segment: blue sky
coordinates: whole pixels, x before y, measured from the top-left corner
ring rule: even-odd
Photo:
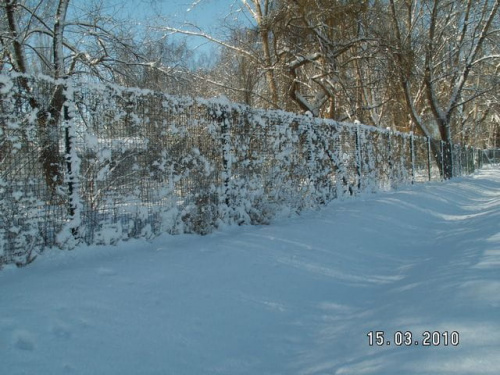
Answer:
[[[184,20],[198,24],[207,27],[211,27],[216,26],[218,22],[231,13],[231,6],[239,3],[239,1],[231,0],[200,0],[196,1],[192,0],[158,0],[158,4],[165,16],[170,17],[180,22]]]
[[[143,0],[139,3],[133,0],[128,0],[130,7],[132,18],[136,14],[141,18],[145,17],[149,18],[159,16],[163,17],[168,21],[168,26],[179,27],[184,23],[190,23],[198,26],[205,32],[215,36],[220,36],[222,29],[221,25],[227,22],[233,22],[240,12],[235,11],[241,6],[240,0]],[[192,47],[197,47],[200,52],[208,53],[210,50],[210,44],[204,39],[194,38],[190,37],[189,42]]]
[[[105,12],[114,17],[118,17],[127,22],[142,24],[152,24],[181,28],[185,28],[187,23],[197,25],[202,31],[219,38],[224,38],[224,24],[235,23],[235,18],[243,19],[241,12],[236,11],[241,7],[241,0],[97,0]],[[214,44],[202,38],[188,37],[188,44],[200,54],[210,55]],[[71,0],[70,5],[70,10],[87,9],[93,5],[86,0]],[[185,38],[185,36],[169,36],[170,40],[177,38]]]

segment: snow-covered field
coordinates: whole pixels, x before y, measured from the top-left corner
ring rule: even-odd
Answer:
[[[346,201],[337,201],[320,211],[306,213],[299,217],[278,219],[270,226],[229,228],[208,236],[164,236],[151,242],[130,241],[115,247],[88,247],[69,252],[48,252],[24,269],[7,268],[0,272],[0,374],[101,374],[105,375],[196,374],[500,374],[500,170],[491,168],[472,176],[445,183],[431,183]],[[410,346],[396,344],[412,332]],[[441,345],[426,346],[425,331],[430,331],[430,341]],[[374,346],[369,345],[368,332],[373,332]]]

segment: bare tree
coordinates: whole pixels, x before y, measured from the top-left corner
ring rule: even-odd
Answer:
[[[447,179],[453,177],[453,128],[458,110],[464,103],[474,101],[486,93],[481,87],[474,87],[472,76],[483,68],[486,62],[499,59],[500,55],[494,51],[497,47],[489,43],[489,37],[499,31],[493,27],[498,21],[499,0],[469,1],[465,2],[436,0],[422,1],[417,0],[397,3],[390,0],[390,16],[395,38],[391,50],[397,65],[401,87],[413,122],[425,135],[437,138],[444,142],[444,152],[435,149],[435,153],[440,159],[438,165],[443,166],[442,176]]]
[[[376,51],[377,43],[369,34],[370,30],[371,9],[367,1],[352,2],[315,0],[311,2],[301,0],[281,1],[281,6],[287,14],[285,18],[282,48],[285,54],[286,66],[291,80],[288,92],[291,98],[302,110],[311,112],[313,115],[341,119],[347,118],[361,120],[366,108],[377,108],[365,102],[376,98],[372,95],[368,95],[368,86],[372,80],[369,76],[370,71],[363,66],[369,62]]]
[[[218,57],[213,66],[208,69],[197,79],[202,81],[204,80],[211,84],[213,88],[205,93],[199,92],[200,95],[212,94],[214,96],[215,92],[220,95],[226,96],[231,100],[237,102],[241,102],[250,106],[261,106],[265,107],[271,104],[265,96],[264,98],[262,85],[266,86],[265,82],[266,78],[257,64],[246,56],[241,54],[236,54],[230,49],[224,48],[219,50]],[[248,51],[254,51],[257,55],[259,37],[257,32],[252,29],[241,28],[231,32],[230,40],[232,44],[244,48]]]
[[[71,75],[88,75],[100,80],[115,81],[134,72],[131,68],[139,66],[149,68],[155,65],[141,54],[134,41],[133,33],[128,26],[109,15],[105,15],[99,2],[86,11],[74,9],[70,20],[68,17],[71,0],[2,0],[0,11],[0,44],[2,48],[2,71],[12,71],[24,74],[32,74],[43,72],[53,77],[56,83],[50,95],[50,100],[42,102],[32,94],[28,104],[38,113],[37,122],[40,146],[40,160],[47,185],[53,193],[62,182],[62,163],[59,147],[59,127],[64,105],[64,80]],[[33,91],[28,79],[21,75],[18,82],[28,94]]]
[[[481,133],[479,129],[499,117],[494,105],[498,98],[499,21],[498,16],[499,0],[464,1],[450,0],[367,1],[287,0],[235,0],[233,11],[246,17],[245,26],[228,23],[226,37],[217,37],[193,25],[184,24],[177,27],[159,25],[157,30],[204,38],[223,47],[218,62],[213,69],[191,70],[190,74],[205,81],[205,94],[226,93],[233,99],[253,105],[291,110],[309,111],[312,115],[340,120],[356,120],[377,126],[413,131],[444,142],[444,155],[439,141],[432,144],[445,178],[453,176],[452,144],[456,141],[472,142]]]
[[[260,92],[254,92],[265,107],[283,108],[277,75],[279,62],[275,47],[276,36],[274,26],[278,15],[276,7],[277,2],[272,0],[239,0],[234,2],[237,8],[236,12],[243,13],[252,24],[239,30],[240,26],[235,26],[227,22],[224,27],[229,33],[224,37],[218,37],[204,31],[195,25],[186,24],[176,27],[161,25],[156,29],[192,37],[201,37],[226,49],[221,57],[227,62],[231,54],[235,64],[246,70],[257,71],[257,77],[264,77],[265,86],[259,85]],[[230,91],[243,93],[249,87],[229,85],[219,81],[212,81],[214,85],[226,88]],[[251,82],[245,82],[247,86]]]
[[[251,26],[225,25],[230,31],[228,38],[217,38],[192,25],[183,25],[179,27],[161,27],[165,30],[190,36],[202,37],[225,48],[223,53],[224,63],[232,59],[232,65],[253,73],[252,79],[240,83],[242,70],[235,71],[231,79],[237,85],[229,85],[217,79],[214,83],[233,92],[247,93],[246,102],[253,96],[261,106],[291,110],[309,111],[312,115],[340,119],[362,119],[367,112],[366,120],[380,126],[388,93],[379,94],[383,79],[380,74],[381,69],[365,69],[374,65],[378,44],[369,34],[373,22],[371,15],[372,9],[367,1],[351,2],[317,0],[313,1],[293,0],[237,0],[237,12],[244,15]],[[260,99],[267,98],[267,103]]]

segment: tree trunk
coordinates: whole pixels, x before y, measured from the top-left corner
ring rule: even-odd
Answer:
[[[61,160],[59,149],[59,124],[63,107],[65,102],[63,85],[57,84],[55,88],[49,105],[44,108],[34,95],[30,97],[29,102],[31,109],[38,112],[38,135],[40,143],[40,151],[39,158],[48,189],[54,194],[56,187],[62,183]],[[10,58],[14,70],[20,73],[27,74],[29,65],[21,41],[16,15],[18,4],[16,0],[4,0],[4,4],[12,52]],[[67,11],[70,0],[59,0],[54,22],[53,37],[53,56],[54,78],[58,79],[64,77],[63,39],[63,35]],[[19,76],[19,82],[28,95],[32,92],[28,79]]]
[[[55,193],[55,189],[62,184],[63,180],[61,169],[61,158],[59,148],[59,138],[60,140],[59,127],[61,113],[65,100],[62,85],[58,85],[55,89],[49,108],[45,110],[40,110],[38,118],[38,129],[41,149],[40,154],[40,161],[42,165],[47,186],[52,193]]]
[[[443,179],[447,180],[453,178],[453,146],[451,142],[446,142],[436,139],[432,139],[430,144],[431,148],[432,155],[437,164],[438,168]]]
[[[450,142],[446,142],[446,140],[443,144],[443,155],[442,153],[443,163],[442,162],[443,167],[442,174],[444,179],[446,180],[450,179],[454,177],[453,158],[453,144]]]
[[[255,13],[254,16],[258,26],[261,39],[265,65],[265,74],[269,89],[272,104],[274,108],[279,108],[278,90],[274,70],[270,42],[270,32],[267,18],[269,9],[269,5],[267,1],[263,4],[260,0],[254,0]]]

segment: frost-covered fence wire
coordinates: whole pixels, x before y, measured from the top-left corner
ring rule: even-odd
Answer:
[[[72,80],[56,81],[43,77],[0,75],[0,264],[29,262],[46,247],[70,248],[81,242],[89,244],[111,244],[123,239],[141,237],[149,238],[162,233],[206,233],[224,224],[251,224],[266,223],[279,212],[294,212],[324,204],[330,200],[394,187],[403,184],[440,179],[440,169],[432,155],[431,140],[409,134],[395,133],[367,126],[342,123],[284,112],[255,109],[219,99],[208,100],[174,97],[155,92]],[[48,135],[59,144],[59,171],[63,177],[55,190],[48,187],[40,154],[47,135],[40,125],[40,114],[58,87],[64,87],[64,115],[57,131]],[[487,159],[475,148],[455,146],[454,150],[455,174],[470,173]]]
[[[489,164],[500,164],[500,148],[493,148],[495,149],[490,149],[484,150],[481,152],[480,157],[483,161],[484,163]]]

